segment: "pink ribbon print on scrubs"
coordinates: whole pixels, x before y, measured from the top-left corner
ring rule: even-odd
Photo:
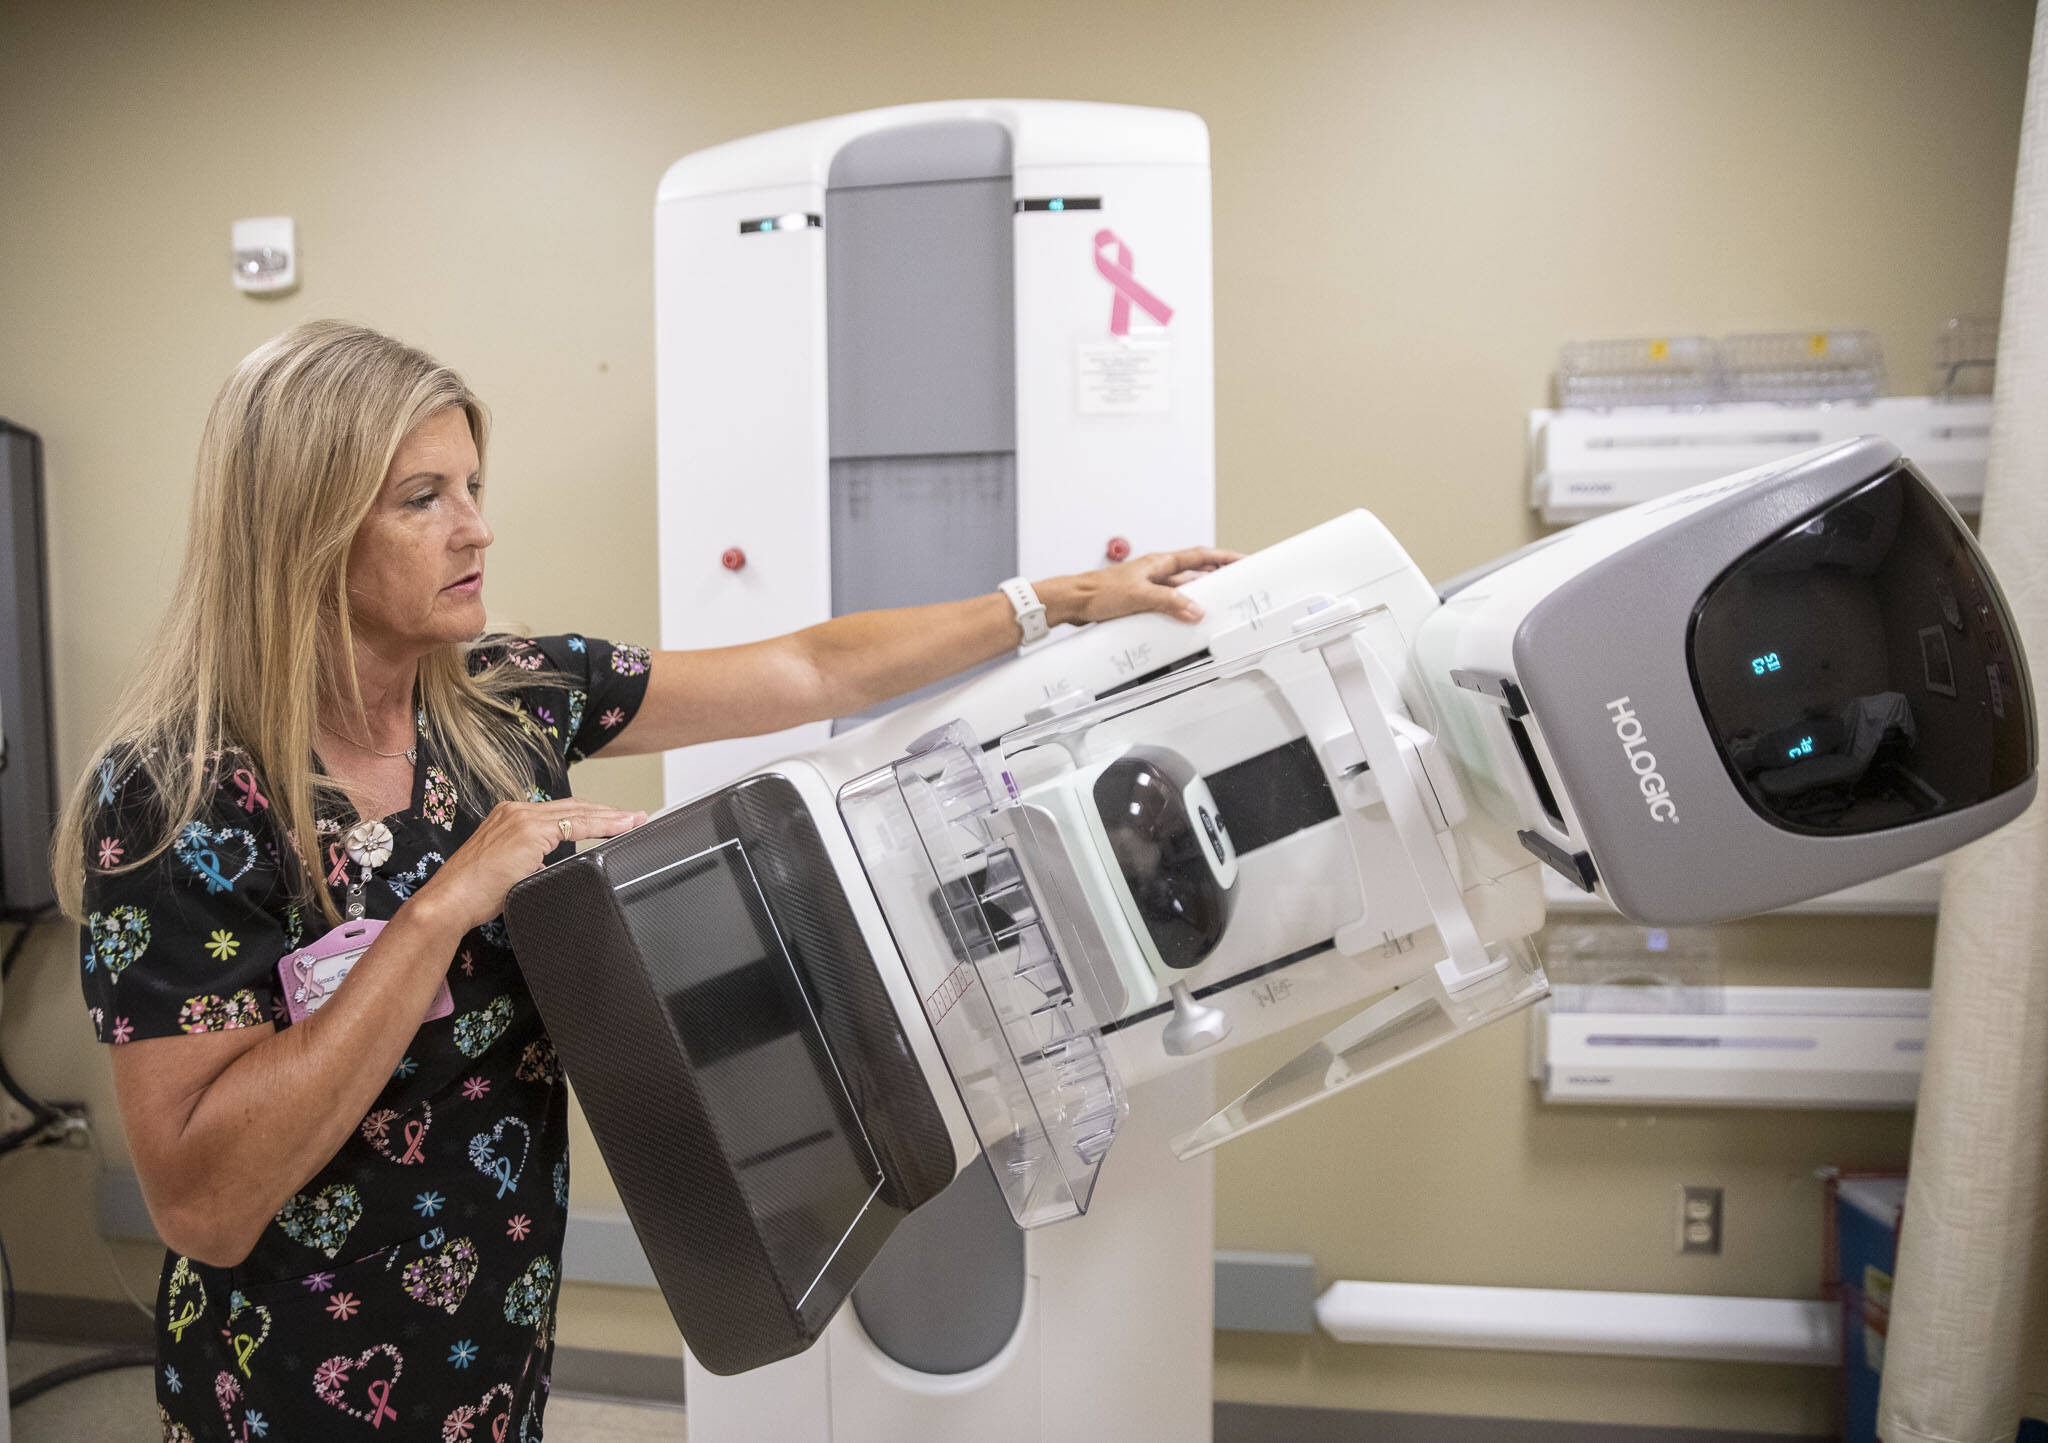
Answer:
[[[1094,263],[1097,270],[1114,288],[1110,327],[1111,335],[1125,336],[1129,333],[1131,309],[1134,302],[1162,326],[1170,323],[1174,309],[1136,281],[1133,272],[1133,253],[1127,244],[1110,229],[1105,228],[1097,231],[1094,237]]]
[[[246,768],[237,768],[232,771],[231,778],[235,786],[240,788],[242,794],[237,803],[244,811],[252,813],[259,808],[268,808],[269,800],[260,792],[254,773]]]

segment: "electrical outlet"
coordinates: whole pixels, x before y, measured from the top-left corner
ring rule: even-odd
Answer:
[[[1677,1251],[1681,1254],[1719,1255],[1722,1249],[1723,1189],[1715,1187],[1681,1185],[1678,1190]]]

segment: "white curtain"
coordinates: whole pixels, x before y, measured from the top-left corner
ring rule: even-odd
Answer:
[[[1885,1364],[1879,1430],[1886,1443],[2012,1443],[2021,1416],[2048,1417],[2048,805],[2038,800],[2020,820],[1952,858],[1941,897],[1931,1016]],[[2048,682],[2048,27],[2048,10],[2037,14],[2007,264],[1990,460],[1981,535],[2028,645],[2037,717]]]

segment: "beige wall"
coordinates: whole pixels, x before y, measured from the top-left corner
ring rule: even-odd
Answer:
[[[190,461],[210,394],[243,351],[303,316],[350,315],[422,343],[464,370],[495,407],[493,605],[506,621],[651,639],[655,628],[650,206],[661,169],[689,150],[770,127],[857,108],[955,95],[1056,95],[1189,108],[1208,119],[1214,140],[1221,541],[1252,548],[1359,503],[1378,510],[1435,576],[1478,562],[1531,536],[1519,439],[1567,337],[1864,324],[1882,337],[1898,391],[1922,390],[1940,322],[1997,307],[2030,16],[2024,3],[1563,0],[1548,5],[1365,0],[1350,4],[1039,0],[1029,6],[757,0],[713,5],[0,5],[0,411],[46,437],[60,762],[73,769],[163,601],[182,541]],[[1221,1154],[1219,1243],[1313,1251],[1328,1276],[1795,1294],[1814,1289],[1819,1227],[1815,1164],[1903,1162],[1908,1128],[1901,1117],[1542,1110],[1519,1079],[1520,1026],[1504,1025]],[[1218,1341],[1221,1396],[1354,1406],[1817,1430],[1830,1416],[1826,1372],[1387,1350],[1226,1335]],[[88,1226],[92,1154],[48,1153],[0,1162],[0,1217],[25,1289],[119,1295]],[[89,1099],[120,1162],[105,1066],[82,1020],[69,939],[52,932],[28,955],[5,1002],[6,1054],[37,1091]],[[1793,922],[1730,930],[1734,975],[1912,982],[1925,976],[1931,933],[1925,922]],[[305,281],[295,296],[262,302],[231,291],[224,252],[231,219],[272,212],[297,217]],[[675,1338],[652,1295],[580,1287],[564,1303],[565,1342],[665,1350]],[[1669,1187],[1683,1180],[1728,1188],[1728,1253],[1715,1261],[1671,1256]],[[584,768],[579,789],[643,806],[657,801],[658,766],[634,759]],[[604,1205],[610,1190],[581,1148],[576,1204]],[[1229,1059],[1225,1086],[1272,1065],[1276,1044]],[[149,1258],[125,1248],[130,1286],[151,1287]]]

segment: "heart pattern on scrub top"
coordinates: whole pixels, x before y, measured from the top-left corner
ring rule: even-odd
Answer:
[[[85,965],[88,972],[97,965],[105,968],[109,976],[116,979],[147,950],[152,935],[147,911],[131,905],[119,905],[105,912],[91,912],[86,920],[91,946]]]
[[[459,1238],[445,1244],[438,1253],[419,1258],[407,1264],[401,1275],[401,1283],[405,1292],[414,1299],[453,1314],[460,1307],[475,1276],[478,1266],[478,1255],[474,1244],[467,1238]]]
[[[236,1291],[231,1295],[227,1334],[237,1365],[245,1377],[250,1376],[249,1360],[270,1334],[272,1323],[269,1307],[259,1304],[250,1305],[240,1292]],[[260,1330],[251,1334],[245,1323],[239,1332],[236,1326],[237,1320],[247,1314],[260,1317]]]
[[[427,851],[413,868],[386,879],[388,887],[401,902],[409,899],[417,889],[426,879],[430,871],[444,862],[445,858],[437,851]]]
[[[552,1083],[562,1076],[557,1052],[551,1040],[544,1036],[529,1043],[524,1050],[515,1068],[515,1077],[522,1081]]]
[[[217,1374],[214,1387],[217,1402],[223,1415],[229,1436],[247,1436],[246,1414],[243,1429],[235,1429],[234,1416],[235,1405],[242,1400],[243,1390],[238,1380],[229,1372],[223,1371]]]
[[[399,1130],[402,1149],[395,1146],[391,1134],[393,1126],[406,1115],[392,1108],[378,1108],[367,1115],[358,1129],[366,1142],[387,1160],[403,1165],[417,1164],[425,1160],[419,1148],[431,1126],[433,1111],[430,1102],[422,1101],[419,1108],[421,1116],[417,1120],[405,1122]]]
[[[350,1232],[362,1216],[363,1206],[357,1190],[349,1184],[334,1184],[323,1188],[313,1198],[301,1193],[293,1196],[276,1215],[276,1221],[288,1237],[318,1250],[331,1259],[337,1255]]]
[[[185,1329],[204,1315],[207,1305],[207,1296],[203,1285],[194,1272],[189,1257],[178,1257],[167,1286],[166,1305],[166,1326],[174,1342],[182,1341]]]
[[[514,1010],[510,996],[496,997],[482,1009],[464,1014],[455,1020],[453,1034],[456,1045],[465,1055],[474,1058],[486,1051],[509,1026]]]
[[[458,1405],[443,1422],[442,1439],[470,1439],[474,1425],[488,1418],[491,1423],[490,1436],[495,1439],[504,1440],[513,1402],[513,1391],[510,1384],[501,1382],[489,1389],[477,1403]],[[493,1403],[502,1394],[502,1409],[493,1416]],[[480,1441],[484,1433],[479,1432],[475,1435]]]
[[[211,829],[196,820],[182,826],[172,848],[181,862],[204,882],[208,893],[226,892],[253,868],[257,854],[255,835],[246,828],[230,827]]]
[[[543,1326],[555,1285],[555,1269],[549,1258],[543,1256],[535,1258],[507,1289],[504,1307],[504,1316],[513,1323],[537,1327]]]
[[[345,1355],[332,1357],[318,1367],[314,1374],[314,1392],[325,1402],[362,1421],[371,1422],[374,1427],[381,1427],[381,1422],[395,1415],[389,1404],[390,1396],[403,1372],[402,1356],[396,1345],[380,1343],[371,1346],[352,1359]],[[390,1359],[390,1378],[371,1378],[364,1385],[365,1398],[372,1406],[367,1412],[352,1406],[347,1395],[353,1374],[366,1371],[380,1353]]]
[[[259,1025],[265,1020],[261,1007],[251,989],[243,988],[224,998],[214,994],[203,994],[186,999],[179,1014],[179,1024],[185,1033],[208,1033]]]
[[[531,1147],[531,1130],[526,1121],[515,1115],[500,1120],[488,1133],[481,1132],[472,1137],[468,1150],[471,1161],[478,1170],[499,1180],[499,1197],[517,1189]],[[498,1151],[508,1128],[517,1129],[521,1139],[521,1150],[517,1163],[513,1163],[508,1153]]]

